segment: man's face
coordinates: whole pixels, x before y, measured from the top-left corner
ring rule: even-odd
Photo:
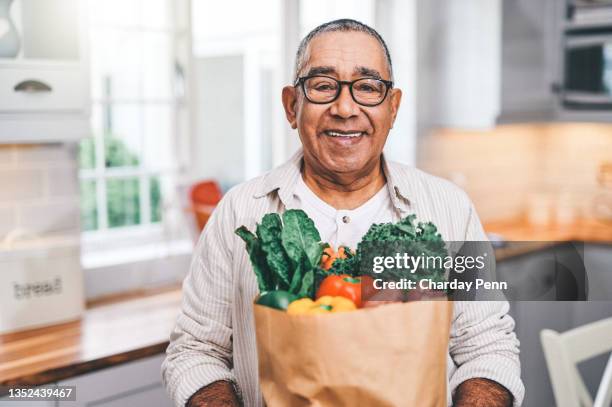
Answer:
[[[372,107],[361,106],[354,101],[347,86],[342,86],[340,94],[335,101],[325,104],[315,104],[308,101],[300,88],[286,87],[283,91],[283,101],[288,119],[293,129],[297,127],[303,147],[305,157],[316,171],[340,175],[345,174],[360,174],[371,169],[378,162],[388,135],[396,116],[401,96],[400,89],[390,89],[382,104]],[[391,80],[384,52],[378,40],[362,32],[330,32],[319,35],[311,41],[306,53],[306,60],[298,76],[321,74],[345,81],[351,81],[366,77],[376,77],[380,79]]]

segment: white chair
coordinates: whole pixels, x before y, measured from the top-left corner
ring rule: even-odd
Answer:
[[[576,364],[601,354],[612,351],[612,317],[602,320],[579,327],[563,333],[547,329],[543,330],[540,335],[556,402],[557,407],[609,407],[612,401],[612,354],[608,360],[594,403],[577,369]]]

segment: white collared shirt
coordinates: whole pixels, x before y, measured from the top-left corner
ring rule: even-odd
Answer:
[[[234,382],[247,407],[263,407],[264,402],[259,386],[257,354],[252,303],[259,292],[256,280],[244,243],[234,232],[242,224],[252,231],[265,214],[300,208],[301,202],[295,194],[301,173],[302,154],[300,150],[290,161],[266,174],[232,188],[223,198],[211,216],[194,251],[190,270],[183,284],[183,301],[162,368],[164,385],[178,407],[183,407],[190,396],[203,387],[220,379]],[[519,344],[514,331],[514,320],[508,315],[509,305],[507,301],[486,301],[477,302],[455,301],[449,343],[448,373],[449,379],[448,406],[452,403],[450,395],[464,380],[481,377],[496,381],[509,390],[514,397],[514,407],[520,406],[524,396],[524,387],[520,377]],[[472,203],[464,192],[450,182],[425,173],[415,168],[388,161],[383,157],[383,169],[387,182],[385,190],[396,219],[415,213],[419,221],[434,223],[445,241],[485,241],[486,237]]]
[[[395,214],[387,188],[386,184],[373,196],[359,207],[351,210],[345,209],[336,209],[321,199],[307,186],[302,177],[299,177],[294,194],[297,206],[305,211],[314,222],[321,236],[322,241],[329,243],[335,250],[342,246],[346,246],[352,249],[356,249],[357,244],[372,224],[391,222],[395,220]]]

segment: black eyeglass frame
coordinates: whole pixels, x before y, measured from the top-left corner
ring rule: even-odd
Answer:
[[[393,89],[393,82],[379,78],[371,77],[364,77],[351,81],[342,81],[326,75],[312,75],[308,76],[300,77],[295,81],[294,87],[300,86],[306,98],[310,103],[317,104],[326,104],[334,102],[339,96],[342,90],[343,85],[347,85],[352,98],[354,102],[362,106],[369,107],[374,107],[382,104],[385,100],[390,89]],[[364,79],[369,79],[381,81],[385,86],[385,93],[382,99],[377,104],[365,104],[357,101],[353,92],[353,84]],[[315,77],[321,77],[330,79],[339,84],[336,94],[330,101],[322,102],[317,102],[310,99],[304,85],[305,81]]]

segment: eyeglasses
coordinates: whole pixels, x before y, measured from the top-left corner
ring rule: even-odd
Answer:
[[[364,106],[371,107],[381,104],[385,99],[389,89],[393,87],[393,82],[380,79],[370,78],[362,78],[352,81],[341,81],[331,77],[320,75],[314,75],[298,78],[294,86],[300,86],[309,102],[317,104],[326,104],[335,101],[339,96],[343,85],[348,85],[350,93],[354,101],[359,104]]]

